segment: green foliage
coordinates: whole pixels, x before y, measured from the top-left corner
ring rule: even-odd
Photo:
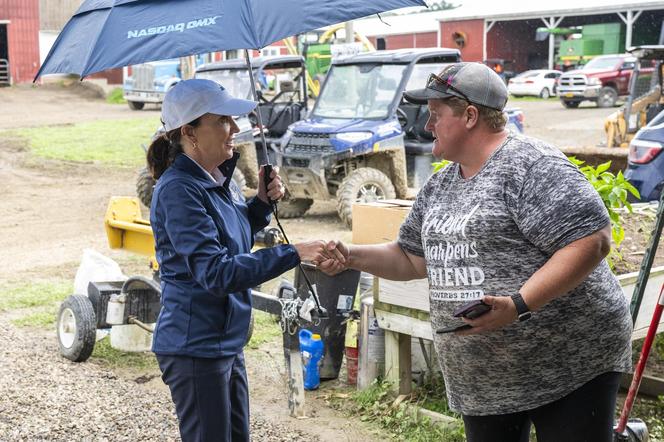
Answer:
[[[282,336],[280,325],[275,320],[273,316],[267,313],[253,309],[254,317],[254,326],[252,336],[247,346],[251,349],[256,349],[265,343],[275,341]]]
[[[433,441],[450,442],[461,442],[465,440],[463,425],[446,425],[434,423],[428,418],[418,418],[414,412],[415,408],[413,404],[403,403],[395,405],[395,397],[390,392],[390,384],[385,381],[375,381],[370,387],[362,391],[353,393],[352,401],[343,403],[340,407],[350,414],[358,415],[362,421],[369,421],[376,424],[386,430],[397,440],[423,442]],[[417,391],[415,395],[419,397]]]
[[[106,100],[106,102],[110,104],[126,104],[126,101],[123,97],[123,92],[122,88],[115,88],[107,95]]]
[[[126,352],[115,349],[110,346],[110,337],[105,337],[96,343],[91,357],[93,361],[101,362],[102,365],[112,368],[158,369],[155,355],[149,352]]]
[[[4,136],[15,136],[26,140],[31,152],[40,157],[50,159],[80,162],[96,162],[116,166],[124,166],[137,167],[145,164],[145,154],[140,145],[149,142],[151,136],[160,123],[158,117],[143,118],[126,120],[109,120],[79,123],[71,125],[50,126],[34,128],[19,129],[0,133]]]
[[[17,284],[0,288],[1,295],[0,298],[0,310],[8,310],[32,307],[48,306],[62,301],[73,292],[73,284],[71,281],[57,280],[53,282],[31,282]]]
[[[654,399],[641,395],[639,395],[635,402],[632,410],[630,416],[643,420],[647,425],[650,435],[650,441],[664,441],[664,396],[659,396],[658,398]],[[619,414],[622,408],[622,404],[618,404],[621,405],[617,409],[617,415]]]
[[[441,160],[440,162],[436,162],[432,163],[432,164],[434,168],[433,173],[435,173],[441,170],[447,166],[450,162],[451,161],[445,160]]]
[[[429,6],[429,10],[433,11],[442,10],[448,10],[456,8],[459,6],[447,1],[443,0],[444,1],[440,1],[428,2]]]
[[[17,319],[10,321],[15,325],[21,327],[32,327],[52,329],[54,327],[55,327],[57,315],[57,308],[50,309],[52,310],[32,313]]]
[[[631,185],[624,177],[621,171],[616,175],[609,171],[611,161],[606,162],[595,167],[588,165],[584,165],[584,161],[579,160],[574,157],[569,157],[569,160],[579,168],[599,194],[609,214],[612,229],[612,237],[614,244],[609,259],[610,265],[615,258],[621,258],[617,249],[624,239],[625,234],[620,215],[616,209],[626,208],[628,212],[632,213],[632,207],[628,200],[628,192],[638,199],[640,196],[638,190]]]

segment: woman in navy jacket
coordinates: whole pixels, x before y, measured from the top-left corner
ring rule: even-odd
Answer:
[[[262,168],[259,173],[259,194],[245,203],[239,188],[230,180],[239,155],[233,151],[233,135],[239,131],[232,117],[249,113],[258,103],[234,98],[214,81],[195,79],[180,82],[166,94],[162,107],[162,121],[167,132],[152,143],[147,154],[149,166],[157,183],[153,195],[150,219],[154,234],[162,288],[161,309],[153,337],[153,349],[175,404],[183,441],[249,441],[249,401],[243,347],[247,337],[251,311],[250,288],[273,278],[294,267],[302,260],[320,262],[327,259],[325,241],[314,241],[291,245],[282,245],[251,252],[254,234],[269,224],[271,211],[268,199],[279,200],[284,194],[283,185],[275,169],[266,192]]]

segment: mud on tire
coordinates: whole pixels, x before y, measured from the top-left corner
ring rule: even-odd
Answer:
[[[136,182],[136,192],[139,199],[146,207],[150,207],[155,184],[155,181],[147,167],[140,170]]]
[[[352,228],[352,204],[358,202],[370,202],[387,199],[392,199],[396,197],[395,188],[387,175],[377,169],[371,168],[359,168],[348,175],[341,184],[337,192],[337,210],[340,217],[349,228]]]
[[[278,214],[280,218],[286,219],[297,218],[303,216],[309,209],[313,203],[313,199],[299,199],[289,198],[281,200],[278,204]]]

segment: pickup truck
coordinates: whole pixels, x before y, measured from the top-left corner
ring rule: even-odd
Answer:
[[[580,69],[566,72],[560,77],[558,87],[558,94],[564,107],[569,108],[576,108],[584,101],[594,101],[598,107],[614,107],[620,97],[628,96],[630,79],[637,60],[633,55],[627,54],[616,54],[595,57]]]

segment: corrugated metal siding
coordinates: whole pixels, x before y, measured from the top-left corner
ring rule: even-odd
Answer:
[[[65,24],[78,9],[83,0],[39,0],[40,22],[40,30],[45,31],[61,31]]]
[[[8,20],[11,22],[7,25],[10,71],[13,83],[31,82],[39,67],[39,0],[0,0],[0,20]]]

